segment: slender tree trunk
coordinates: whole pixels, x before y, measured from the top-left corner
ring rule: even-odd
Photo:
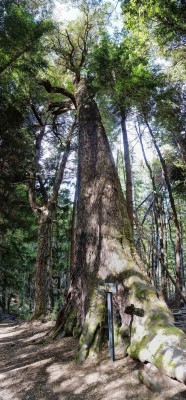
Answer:
[[[74,268],[75,262],[75,253],[76,235],[76,226],[77,208],[77,188],[75,192],[73,208],[71,225],[70,240],[70,274],[71,274]]]
[[[50,255],[49,260],[49,269],[48,267],[49,273],[49,296],[50,310],[52,311],[54,307],[54,300],[53,283],[53,238],[54,232],[53,225],[53,221],[55,217],[55,216],[52,217],[51,226],[51,232],[49,236],[49,251]]]
[[[72,334],[77,335],[81,334],[79,345],[79,360],[83,361],[92,351],[97,351],[102,340],[103,327],[105,323],[105,296],[97,291],[97,285],[101,282],[118,282],[118,291],[114,298],[115,311],[120,315],[116,339],[122,343],[123,354],[128,354],[143,361],[150,361],[169,375],[175,377],[183,382],[186,382],[186,357],[181,347],[183,343],[184,333],[174,326],[173,317],[162,297],[150,284],[142,265],[136,254],[132,239],[131,228],[119,180],[106,135],[96,103],[89,95],[84,81],[81,81],[77,89],[76,100],[78,105],[79,125],[78,189],[76,255],[75,266],[71,279],[71,284],[67,292],[64,305],[58,317],[55,330],[51,334],[52,338],[60,332],[63,336]]]
[[[159,281],[165,300],[166,298],[166,290],[165,273],[165,269],[164,264],[165,262],[164,251],[165,253],[163,236],[162,215],[162,198],[158,191],[152,169],[147,159],[144,148],[142,140],[142,136],[139,132],[139,138],[144,158],[145,163],[149,171],[150,177],[151,179],[154,196],[153,207],[155,219],[156,229],[156,250],[160,255],[160,261],[161,265]]]
[[[47,267],[49,262],[50,254],[50,247],[51,225],[51,217],[49,213],[48,209],[44,209],[40,216],[38,230],[38,243],[36,261],[35,287],[35,295],[34,302],[35,306],[34,311],[34,318],[38,318],[43,315],[46,315],[46,305],[47,301],[46,297],[47,291]]]
[[[32,313],[33,309],[33,294],[32,279],[30,272],[29,275],[28,281],[29,289],[29,312]]]
[[[163,295],[165,300],[167,300],[167,290],[166,273],[165,269],[166,261],[166,255],[165,238],[165,234],[164,230],[165,226],[163,220],[164,216],[163,205],[163,200],[161,195],[160,202],[160,221],[159,225],[160,235],[160,249],[161,267],[161,286]]]
[[[10,306],[12,298],[12,296],[13,296],[11,292],[8,294],[7,305],[7,312],[10,313]]]
[[[178,199],[179,205],[179,212],[180,230],[182,242],[181,253],[181,263],[182,281],[182,289],[185,293],[185,277],[184,260],[183,247],[184,237],[183,233],[184,233],[183,227],[184,219],[184,207],[185,203],[181,198],[180,201]]]
[[[160,258],[158,257],[159,253],[159,234],[157,220],[158,219],[154,218],[155,226],[155,239],[154,243],[155,251],[155,261],[154,266],[156,271],[157,283],[157,288],[160,289],[160,270],[159,266],[160,262]]]
[[[36,204],[35,197],[35,182],[33,179],[37,174],[31,174],[29,189],[29,197],[32,210],[39,216],[38,239],[35,281],[34,314],[33,318],[37,319],[42,315],[46,315],[46,298],[48,289],[47,280],[47,271],[50,259],[52,235],[52,223],[56,208],[60,186],[63,179],[64,172],[70,151],[70,143],[75,124],[73,123],[68,135],[65,149],[58,167],[56,171],[55,179],[50,198],[47,194],[43,183],[38,173],[37,176],[39,181],[42,197],[43,195],[43,206],[39,208]],[[41,151],[41,143],[44,132],[43,127],[41,133],[38,137],[36,143],[37,146],[35,160],[35,171],[37,168],[39,160],[39,155]]]
[[[138,238],[136,242],[136,245],[137,251],[146,267],[148,272],[148,275],[153,282],[152,270],[151,265],[152,265],[151,260],[151,247],[148,253],[148,250],[146,244],[144,241],[143,225],[139,223],[138,219],[137,212],[135,212],[135,218],[134,216],[135,225],[137,232]]]
[[[152,261],[152,273],[154,286],[155,286],[157,290],[158,288],[157,276],[158,260],[157,255],[153,253],[152,248],[157,245],[155,243],[156,237],[156,226],[154,230],[154,227],[152,223],[151,225],[151,237],[150,246],[150,250]],[[151,217],[153,218],[153,216]],[[153,221],[155,220],[151,220]]]
[[[132,175],[132,171],[130,158],[130,154],[129,147],[127,130],[126,125],[126,114],[125,110],[121,108],[120,112],[121,114],[121,124],[123,140],[124,150],[125,169],[126,173],[126,200],[127,210],[132,229],[133,232],[134,219],[133,214],[133,190]]]
[[[7,308],[7,294],[6,283],[3,282],[2,293],[2,301],[1,305],[2,303],[2,308],[3,312],[6,312]]]

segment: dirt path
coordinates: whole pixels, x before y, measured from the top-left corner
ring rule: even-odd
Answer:
[[[32,344],[32,340],[44,334],[49,328],[49,324],[36,323],[24,323],[5,321],[0,321],[0,400],[90,400],[146,400],[151,399],[153,400],[186,399],[186,386],[163,376],[157,371],[153,372],[153,377],[161,386],[160,391],[153,392],[147,389],[145,385],[139,383],[137,370],[144,368],[143,365],[129,358],[121,359],[117,360],[113,363],[110,362],[107,349],[103,353],[100,360],[89,360],[82,366],[75,364],[75,358],[77,346],[77,340],[70,338],[61,339],[49,344],[41,345]]]

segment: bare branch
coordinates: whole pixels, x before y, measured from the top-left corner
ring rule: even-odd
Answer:
[[[40,157],[42,140],[45,132],[45,126],[42,121],[36,109],[32,103],[31,107],[34,114],[41,126],[39,135],[36,136],[35,155],[34,160],[34,164],[33,168],[30,172],[29,181],[29,190],[28,190],[30,206],[31,206],[33,212],[36,214],[39,212],[40,208],[36,205],[35,186],[36,177],[36,173],[38,170],[39,161]]]
[[[48,111],[52,111],[52,114],[55,116],[59,115],[68,111],[71,110],[75,109],[74,105],[71,101],[71,100],[63,102],[59,103],[61,102],[56,102],[49,105],[48,110]],[[57,108],[56,110],[54,109]]]
[[[62,87],[58,87],[52,86],[49,80],[41,80],[43,81],[38,81],[38,84],[44,86],[47,92],[52,93],[59,93],[66,97],[70,98],[76,109],[77,107],[77,106],[75,98],[73,94]]]
[[[63,154],[62,158],[57,171],[56,170],[55,182],[54,184],[52,193],[49,199],[49,203],[51,204],[56,203],[60,186],[63,179],[64,172],[67,160],[71,149],[70,145],[74,130],[77,126],[76,119],[69,132],[66,143],[66,147]]]
[[[75,48],[72,42],[69,34],[67,30],[66,29],[66,33],[68,41],[71,47],[71,52],[69,54],[70,63],[72,67],[75,67],[74,61],[75,49]]]
[[[29,201],[31,208],[35,214],[36,212],[37,214],[37,209],[35,195],[35,181],[34,172],[32,172],[34,171],[30,172],[29,183],[29,188],[28,193]]]
[[[137,212],[142,205],[148,200],[151,195],[153,195],[153,192],[151,192],[151,193],[147,195],[143,201],[136,207],[135,212]]]
[[[44,123],[43,123],[41,118],[34,105],[32,102],[32,100],[30,100],[31,109],[32,109],[34,115],[39,123],[40,126],[44,126]]]
[[[39,183],[40,187],[43,200],[45,205],[47,205],[48,201],[48,196],[43,182],[41,177],[39,173],[38,174],[37,172],[36,177]]]

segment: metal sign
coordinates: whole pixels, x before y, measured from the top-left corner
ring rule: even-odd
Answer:
[[[98,287],[98,291],[103,292],[116,293],[117,291],[117,284],[115,283],[101,283],[103,284],[99,284]]]
[[[110,358],[113,362],[115,360],[114,347],[114,338],[113,319],[113,312],[112,295],[117,292],[117,284],[115,283],[103,283],[98,285],[98,291],[107,293],[107,301],[108,319],[109,339]]]

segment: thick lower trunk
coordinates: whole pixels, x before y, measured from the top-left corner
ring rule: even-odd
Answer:
[[[96,103],[89,96],[84,82],[80,82],[76,97],[79,117],[79,149],[77,219],[76,250],[75,264],[71,278],[71,285],[67,291],[64,306],[59,315],[56,325],[56,331],[52,333],[53,338],[60,331],[63,336],[73,334],[77,336],[81,334],[79,345],[79,360],[83,361],[90,353],[98,350],[104,336],[104,329],[106,317],[105,296],[97,291],[97,284],[103,282],[118,282],[118,293],[114,295],[115,323],[115,346],[122,349],[122,354],[128,354],[143,361],[150,361],[168,374],[184,382],[186,381],[186,356],[182,349],[184,333],[173,325],[173,317],[162,297],[150,283],[136,252],[132,241],[131,226],[128,218],[126,206],[112,156]]]

